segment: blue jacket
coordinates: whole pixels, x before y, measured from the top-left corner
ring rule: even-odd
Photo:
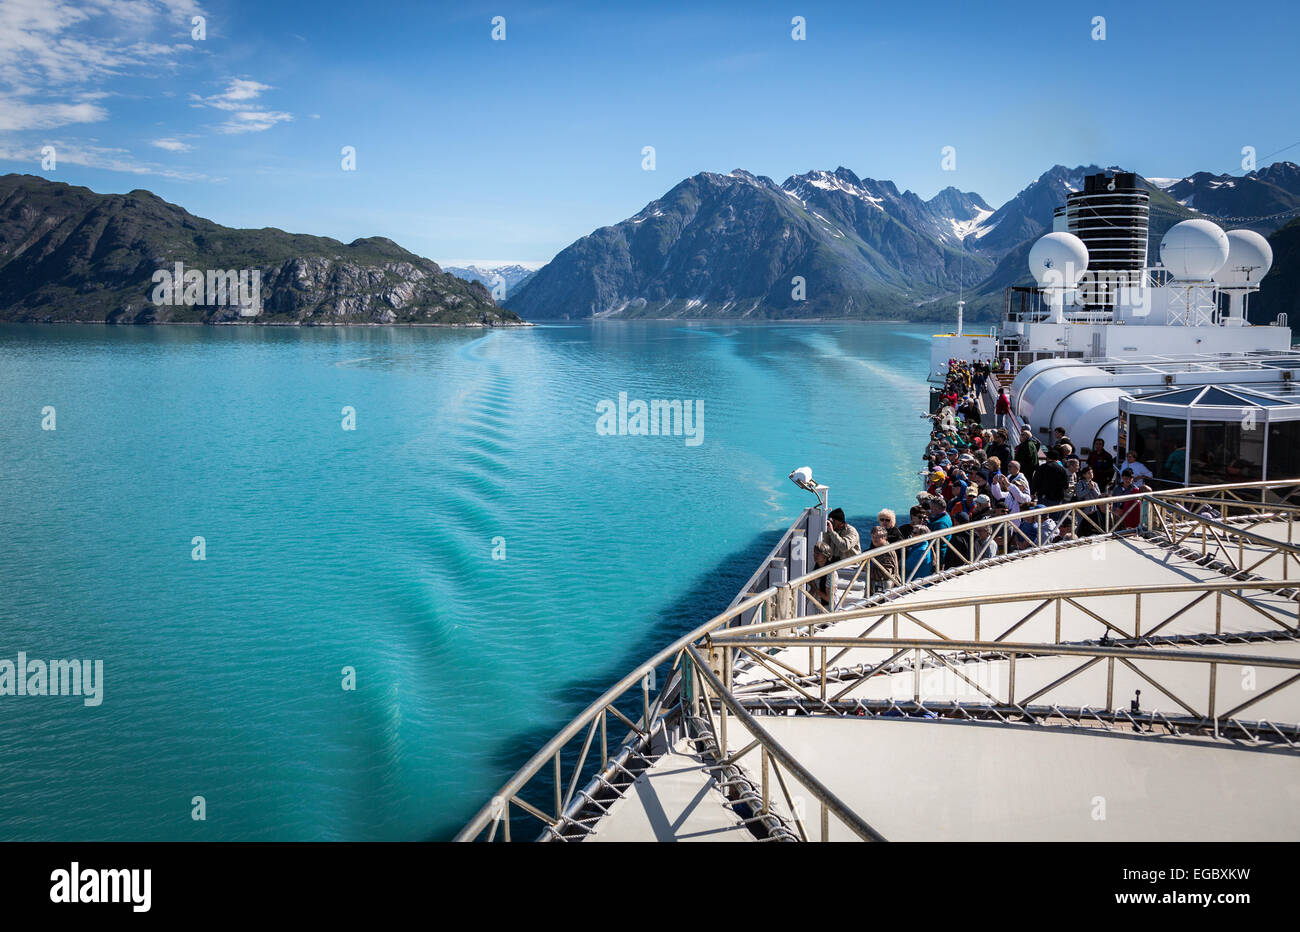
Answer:
[[[953,527],[953,520],[950,515],[946,513],[937,518],[931,518],[927,523],[931,531],[936,531],[944,529],[949,529]],[[948,545],[946,541],[939,541],[939,558],[941,565],[946,558]]]

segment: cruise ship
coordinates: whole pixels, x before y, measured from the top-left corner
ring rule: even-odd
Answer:
[[[1293,380],[1300,363],[1285,319],[1251,324],[1248,303],[1272,261],[1267,241],[1249,230],[1226,231],[1205,219],[1184,220],[1165,232],[1149,262],[1149,197],[1135,174],[1093,175],[1057,212],[1055,229],[1033,245],[1028,259],[1035,286],[1009,288],[998,327],[967,333],[958,304],[956,329],[933,338],[930,374],[942,380],[951,360],[986,360],[995,370],[978,405],[990,413],[1004,388],[1011,402],[1006,427],[1048,439],[1060,427],[1085,451],[1098,440],[1117,455],[1132,451],[1152,476],[1139,492],[1046,508],[956,525],[816,567],[812,555],[830,516],[830,491],[807,466],[790,473],[811,500],[725,610],[655,654],[596,699],[488,799],[457,837],[466,841],[1240,841],[1297,840],[1300,836],[1300,549],[1294,526],[1300,504],[1300,399]],[[927,576],[908,552],[939,557],[951,545],[959,556]],[[1068,520],[1081,534],[1060,540],[1053,531]],[[888,573],[891,554],[904,571]]]

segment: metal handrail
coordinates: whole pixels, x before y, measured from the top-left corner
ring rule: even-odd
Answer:
[[[711,669],[707,662],[692,645],[686,648],[696,673],[705,680],[722,703],[742,724],[752,737],[774,758],[794,775],[826,809],[863,840],[872,841],[886,841],[881,834],[855,813],[817,779],[739,704],[731,693]]]
[[[1153,491],[1101,498],[1033,509],[974,521],[912,537],[853,555],[792,580],[787,584],[792,588],[802,588],[812,582],[841,570],[858,569],[849,585],[857,580],[866,564],[888,553],[901,554],[905,565],[906,552],[911,548],[924,543],[947,543],[954,535],[971,534],[980,528],[1019,523],[1027,518],[1035,520],[1042,517],[1100,508],[1106,515],[1104,534],[1114,533],[1110,520],[1114,505],[1125,503],[1141,504],[1150,500],[1159,501],[1174,494],[1169,492]],[[1290,486],[1300,490],[1300,480],[1272,480],[1264,482],[1233,485],[1206,486],[1177,491],[1184,494],[1191,491],[1204,492],[1232,488],[1273,488]],[[1273,506],[1279,510],[1300,512],[1300,506],[1279,503]],[[936,546],[931,548],[932,559],[938,556],[940,548]],[[904,582],[914,581],[911,577],[904,577]],[[1125,508],[1125,516],[1131,511]]]
[[[556,824],[564,817],[561,756],[567,744],[587,727],[591,736],[599,723],[604,741],[604,725],[610,713],[627,722],[615,705],[658,667],[672,660],[676,668],[687,648],[714,631],[755,610],[769,606],[781,588],[792,591],[830,573],[857,567],[860,572],[882,553],[901,551],[921,543],[937,543],[956,534],[964,534],[985,526],[1003,525],[1024,520],[1024,512],[981,520],[911,538],[855,555],[790,581],[783,587],[769,586],[749,598],[736,603],[660,651],[605,691],[538,751],[497,792],[454,837],[457,841],[473,840],[503,823],[507,839],[512,804],[546,823],[551,820],[518,795],[550,762],[555,768]],[[1247,483],[1230,483],[1169,491],[1152,491],[1033,509],[1034,517],[1103,507],[1109,530],[1111,510],[1116,503],[1138,503],[1185,495],[1259,489],[1262,499],[1269,489],[1288,487],[1300,490],[1300,480],[1267,480]],[[639,741],[647,741],[657,728],[649,699],[649,690],[643,687],[643,719],[620,747],[620,753]],[[654,706],[661,717],[666,711],[663,706],[669,690],[677,687],[677,677],[666,683]],[[1272,506],[1283,511],[1297,508],[1282,502]],[[803,625],[820,620],[821,616],[804,616]],[[586,757],[585,748],[574,779]]]
[[[704,636],[706,643],[734,643],[755,635],[764,637],[766,646],[777,646],[779,632],[789,629],[807,629],[810,620],[820,626],[851,620],[887,617],[904,613],[912,615],[956,608],[973,608],[983,605],[1038,601],[1046,603],[1131,595],[1159,595],[1186,592],[1209,593],[1249,590],[1270,591],[1296,589],[1296,582],[1283,580],[1243,580],[1207,581],[1107,587],[1085,587],[1044,591],[1016,591],[905,603],[889,602],[845,609],[812,618],[800,617],[753,624],[738,628],[710,632]],[[800,636],[800,646],[830,644],[825,635],[808,633]],[[929,643],[957,643],[945,637]],[[1288,597],[1288,601],[1300,601],[1299,595]]]
[[[974,683],[970,683],[989,699],[1028,715],[1028,704],[1041,698],[1101,660],[1108,662],[1106,711],[1113,709],[1114,664],[1119,661],[1182,708],[1190,717],[1215,724],[1230,723],[1239,712],[1300,682],[1300,658],[1247,654],[1233,654],[1193,649],[1173,649],[1093,644],[1052,644],[975,640],[936,640],[920,638],[875,638],[828,636],[814,639],[821,652],[820,669],[813,669],[811,655],[808,676],[821,682],[820,697],[809,694],[787,678],[786,685],[809,700],[812,711],[820,707],[834,711],[832,704],[880,672],[887,663],[910,651],[916,653],[912,669],[915,702],[920,703],[921,653],[929,654],[945,666],[950,666],[938,653],[989,654],[1008,663],[1005,702]],[[1216,714],[1218,666],[1257,667],[1298,671],[1289,677],[1224,712]],[[1197,663],[1209,666],[1205,712],[1199,712],[1173,689],[1133,666],[1134,661]],[[829,700],[825,691],[828,680],[827,648],[846,650],[868,646],[894,652],[889,661],[872,668]],[[1016,661],[1018,657],[1061,656],[1089,658],[1085,664],[1018,700],[1016,696]],[[739,632],[726,632],[709,641],[710,650],[720,648],[726,653],[778,647],[802,648],[809,645],[809,639],[795,636],[741,636]]]
[[[919,638],[893,638],[867,639],[845,636],[817,637],[816,644],[820,646],[854,648],[868,646],[875,648],[932,651],[936,650],[1043,656],[1063,655],[1169,661],[1178,661],[1278,668],[1300,670],[1300,658],[1261,655],[1229,654],[1207,651],[1084,644],[1055,644],[974,640],[939,640]],[[727,632],[710,640],[711,645],[731,645],[751,644],[757,647],[807,647],[808,638],[791,636],[755,638],[742,636],[739,632]]]

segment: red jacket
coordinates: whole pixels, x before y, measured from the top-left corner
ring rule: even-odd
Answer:
[[[1004,415],[1010,413],[1010,403],[1009,396],[1005,392],[999,395],[996,405],[995,413]]]

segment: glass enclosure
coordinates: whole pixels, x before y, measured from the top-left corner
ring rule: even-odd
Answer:
[[[1172,418],[1135,414],[1130,416],[1128,435],[1129,448],[1137,452],[1137,459],[1147,466],[1155,480],[1151,485],[1158,487],[1185,483],[1186,465],[1187,420],[1183,418]]]
[[[1189,484],[1199,484],[1253,481],[1263,479],[1265,423],[1248,420],[1244,422],[1192,421],[1189,467]]]
[[[1300,477],[1300,421],[1287,421],[1268,424],[1267,478],[1279,478]]]
[[[1293,401],[1234,386],[1200,386],[1136,398],[1123,398],[1120,403],[1122,425],[1118,433],[1154,477],[1149,484],[1156,488],[1185,484],[1202,485],[1300,477],[1300,406]]]

